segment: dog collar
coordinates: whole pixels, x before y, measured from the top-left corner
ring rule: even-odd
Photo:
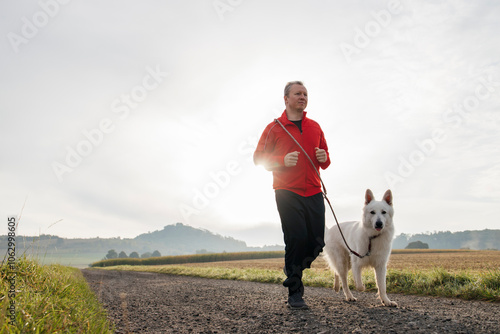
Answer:
[[[380,235],[377,235],[369,237],[369,239],[368,252],[363,256],[361,256],[357,255],[361,258],[368,256],[370,256],[371,252],[372,242],[372,240],[378,237]]]

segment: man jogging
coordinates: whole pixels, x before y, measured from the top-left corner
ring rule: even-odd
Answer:
[[[267,125],[258,143],[254,156],[254,164],[262,165],[268,170],[273,172],[273,184],[285,242],[285,266],[284,270],[287,278],[282,284],[289,289],[288,306],[296,309],[308,308],[303,299],[304,288],[302,282],[302,273],[304,269],[309,268],[324,247],[325,216],[325,209],[319,174],[319,168],[325,169],[330,165],[330,161],[327,144],[322,131],[318,123],[308,118],[306,110],[308,99],[307,90],[302,82],[298,81],[288,82],[284,91],[284,99],[286,108],[281,117]],[[304,149],[309,158],[301,150]]]

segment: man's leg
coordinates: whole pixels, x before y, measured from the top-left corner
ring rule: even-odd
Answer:
[[[280,215],[285,244],[285,266],[287,277],[283,285],[289,288],[289,296],[299,291],[303,290],[302,279],[303,261],[307,251],[308,233],[305,221],[305,209],[303,201],[304,198],[290,191],[284,190],[276,190],[276,199],[278,210]]]
[[[318,256],[322,251],[325,245],[324,239],[325,227],[325,207],[323,195],[324,194],[320,193],[306,198],[307,203],[306,210],[306,217],[308,236],[307,250],[303,265],[303,268],[310,268],[311,264]]]

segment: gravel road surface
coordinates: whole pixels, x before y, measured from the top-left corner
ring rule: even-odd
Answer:
[[[217,280],[152,273],[83,269],[83,275],[106,309],[110,318],[116,325],[117,333],[406,333],[500,333],[500,303],[474,302],[452,299],[389,294],[389,298],[400,304],[396,309],[381,306],[374,293],[352,292],[359,300],[353,303],[344,302],[343,293],[336,294],[332,289],[305,287],[305,298],[310,310],[291,310],[286,307],[286,289],[278,284],[268,284],[238,281]]]

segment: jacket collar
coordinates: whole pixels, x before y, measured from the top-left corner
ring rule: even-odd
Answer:
[[[288,120],[286,113],[286,109],[282,114],[280,118],[279,119],[282,124],[293,124],[292,122]],[[306,116],[307,112],[305,111],[304,110],[302,121],[303,121],[307,118]]]

